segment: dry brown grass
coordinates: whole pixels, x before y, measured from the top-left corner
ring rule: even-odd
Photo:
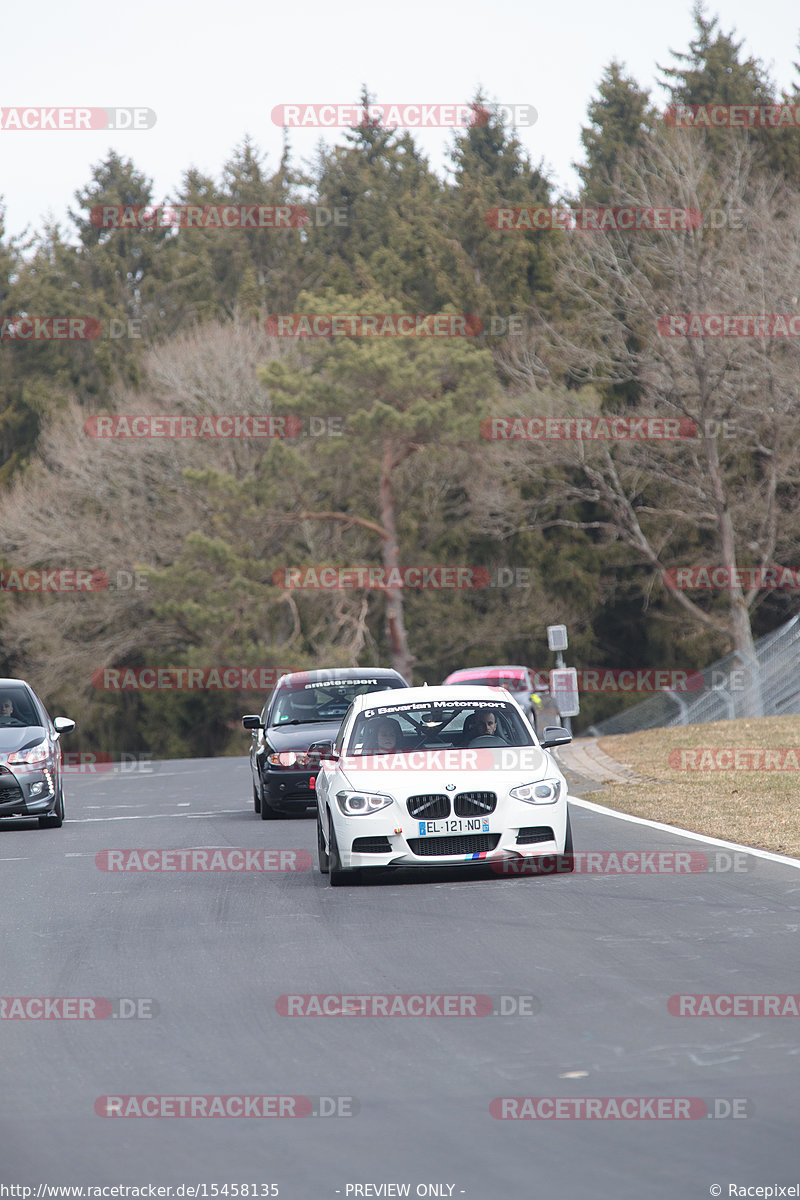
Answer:
[[[800,769],[776,769],[775,760],[758,770],[709,768],[713,757],[705,755],[706,769],[688,769],[679,765],[693,760],[679,751],[736,748],[743,750],[796,748],[797,756],[781,756],[780,762],[800,761],[800,714],[780,717],[731,720],[691,726],[679,726],[599,739],[600,748],[621,764],[625,764],[648,781],[643,783],[606,785],[597,795],[599,802],[627,813],[677,825],[703,834],[800,858]],[[703,763],[700,755],[693,761]]]

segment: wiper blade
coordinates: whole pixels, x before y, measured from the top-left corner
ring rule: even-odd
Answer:
[[[324,719],[316,719],[304,720],[294,719],[290,721],[285,721],[271,726],[268,728],[275,729],[284,728],[289,726],[305,724],[331,723],[331,719],[328,718]]]

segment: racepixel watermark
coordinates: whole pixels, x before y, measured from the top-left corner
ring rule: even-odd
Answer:
[[[94,1111],[100,1117],[143,1118],[254,1118],[354,1117],[360,1112],[360,1102],[353,1096],[258,1095],[163,1095],[104,1095],[95,1100]]]
[[[635,232],[643,230],[670,231],[690,230],[701,227],[703,218],[700,210],[692,208],[660,207],[580,207],[576,208],[544,206],[530,207],[493,207],[485,213],[485,222],[490,229],[501,231],[572,230],[606,232]]]
[[[796,128],[800,127],[800,105],[789,104],[771,105],[714,104],[696,105],[677,104],[668,106],[664,115],[665,125],[677,128]]]
[[[530,569],[516,566],[484,567],[444,566],[429,565],[425,566],[388,568],[368,566],[326,566],[277,568],[272,575],[272,582],[277,587],[289,590],[350,590],[361,589],[385,591],[390,590],[465,590],[515,586],[530,587]]]
[[[660,336],[669,338],[696,337],[750,338],[757,337],[771,338],[800,336],[800,313],[781,314],[777,313],[744,314],[720,313],[686,313],[682,314],[664,314],[657,319],[657,331]]]
[[[800,590],[800,568],[775,565],[756,567],[729,567],[717,565],[713,566],[682,566],[669,568],[664,573],[664,582],[667,587],[677,590],[703,590],[718,589],[723,590],[735,588],[766,590]]]
[[[490,1116],[499,1120],[659,1120],[742,1119],[753,1115],[755,1108],[753,1101],[747,1098],[648,1097],[495,1097],[489,1107]]]
[[[273,850],[225,848],[152,849],[112,849],[100,851],[95,855],[95,865],[104,872],[152,873],[171,872],[201,873],[206,872],[257,872],[261,873],[301,871],[310,870],[314,862],[309,851],[288,849]]]
[[[127,775],[132,774],[153,774],[157,767],[149,757],[137,752],[128,752],[124,751],[112,753],[103,750],[95,751],[83,751],[63,751],[62,756],[62,769],[65,774],[91,776],[105,774]]]
[[[303,434],[303,423],[300,417],[292,415],[229,415],[209,414],[201,416],[179,415],[121,415],[98,415],[87,418],[84,424],[84,431],[88,437],[100,438],[153,439],[157,438],[186,439],[198,438],[205,439],[232,438],[258,439],[295,438]]]
[[[491,864],[494,872],[503,875],[545,875],[561,873],[600,875],[680,875],[746,873],[752,869],[750,858],[746,853],[721,851],[715,852],[647,850],[643,851],[578,851],[565,855],[546,855],[535,857],[506,858]]]
[[[23,316],[0,321],[0,341],[81,341],[98,339],[102,333],[102,324],[98,319],[90,317],[44,316]]]
[[[348,210],[344,207],[329,208],[317,205],[236,205],[230,204],[210,205],[180,204],[159,206],[145,205],[105,205],[92,207],[89,212],[91,224],[102,229],[135,229],[146,230],[169,229],[230,229],[245,230],[306,229],[315,227],[344,226],[348,224]]]
[[[685,747],[672,750],[668,757],[668,764],[672,769],[688,771],[765,771],[786,772],[800,770],[800,748],[794,747],[748,748],[744,747]]]
[[[138,130],[154,128],[157,119],[155,111],[148,107],[6,107],[0,108],[0,130],[6,131],[15,130],[27,131],[34,130]]]
[[[137,691],[168,690],[173,691],[216,690],[251,691],[265,692],[271,690],[285,673],[293,673],[293,669],[227,667],[211,668],[189,667],[162,667],[120,668],[106,667],[95,670],[91,676],[92,685],[99,690],[120,691]],[[303,687],[302,679],[294,681],[293,686]]]
[[[533,1016],[541,1011],[541,1001],[534,995],[506,995],[423,993],[396,994],[285,994],[278,997],[275,1003],[275,1012],[284,1017],[475,1017],[501,1016]]]
[[[0,592],[31,592],[66,593],[112,591],[147,591],[148,581],[144,573],[120,569],[113,571],[91,570],[83,568],[31,568],[27,569],[5,568],[0,571]]]
[[[589,418],[552,418],[548,417],[514,418],[488,418],[481,420],[479,428],[480,436],[486,440],[541,441],[583,441],[676,440],[697,438],[699,428],[696,422],[688,418],[670,418],[609,416]]]
[[[334,337],[397,338],[475,338],[483,332],[483,321],[474,314],[420,313],[344,313],[330,314],[290,313],[270,315],[265,322],[264,328],[270,336],[294,338],[330,338]]]
[[[1,997],[0,1002],[0,1019],[11,1020],[90,1020],[121,1019],[152,1019],[157,1016],[160,1010],[158,1002],[152,998],[140,998],[118,997],[111,998],[93,997]]]
[[[277,126],[292,128],[352,128],[364,126],[375,126],[387,128],[466,128],[486,125],[491,117],[519,126],[532,126],[538,119],[538,111],[530,104],[492,104],[487,106],[473,103],[426,104],[405,102],[401,103],[344,104],[340,103],[285,103],[274,106],[271,112],[271,121]]]
[[[726,994],[677,994],[669,997],[667,1003],[668,1012],[675,1017],[800,1017],[800,994]]]

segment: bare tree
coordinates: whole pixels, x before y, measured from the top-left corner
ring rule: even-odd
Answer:
[[[558,278],[565,318],[558,326],[542,326],[510,347],[503,364],[520,395],[512,411],[524,416],[585,417],[602,413],[682,420],[680,440],[543,441],[521,459],[518,445],[500,453],[523,475],[533,475],[541,486],[533,520],[596,529],[610,540],[625,543],[646,568],[667,586],[669,568],[689,562],[723,567],[728,584],[724,599],[693,596],[672,585],[669,593],[693,623],[722,633],[747,663],[753,660],[751,617],[761,595],[761,578],[738,570],[790,560],[799,543],[796,515],[798,468],[800,337],[763,335],[772,325],[752,323],[690,322],[687,314],[794,315],[800,331],[800,196],[759,170],[751,149],[731,131],[733,142],[725,158],[713,157],[695,130],[658,131],[644,150],[630,156],[610,183],[613,206],[642,210],[673,208],[701,213],[701,224],[672,230],[571,231],[564,239]],[[577,515],[553,515],[553,502],[585,505]],[[684,336],[705,331],[728,336]]]

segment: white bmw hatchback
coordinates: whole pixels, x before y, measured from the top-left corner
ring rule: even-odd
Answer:
[[[535,860],[560,856],[558,870],[571,870],[572,841],[567,802],[567,783],[547,747],[570,742],[569,732],[556,726],[546,729],[541,743],[519,705],[504,688],[452,686],[406,688],[355,697],[334,743],[317,743],[321,761],[316,783],[319,865],[334,887],[356,880],[362,870],[395,867],[440,867],[512,863],[533,868]]]

